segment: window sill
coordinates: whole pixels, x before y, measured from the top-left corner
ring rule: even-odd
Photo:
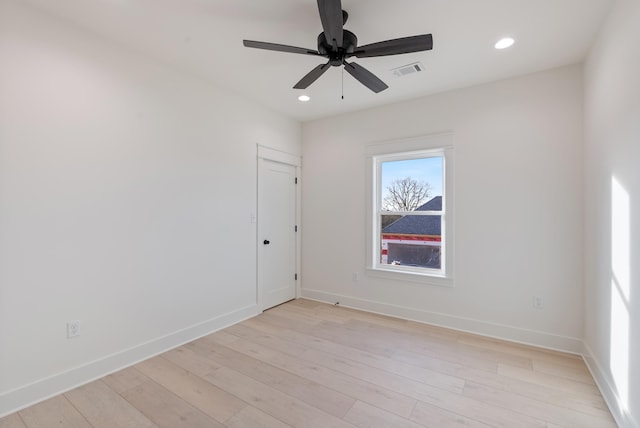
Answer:
[[[368,267],[365,272],[369,276],[385,279],[411,282],[425,285],[445,287],[454,287],[454,283],[453,278],[442,275],[427,273],[412,272],[395,270],[395,269],[376,268]]]

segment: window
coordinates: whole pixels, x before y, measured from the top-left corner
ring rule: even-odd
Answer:
[[[368,259],[368,272],[377,275],[441,285],[451,285],[453,268],[452,211],[452,183],[453,151],[450,147],[452,137],[448,134],[388,143],[368,147],[369,180]]]

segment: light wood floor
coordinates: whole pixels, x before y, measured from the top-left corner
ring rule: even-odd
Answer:
[[[1,419],[0,427],[192,427],[408,427],[446,428],[451,427],[599,427],[616,426],[601,396],[581,358],[396,319],[305,300],[296,300],[270,310],[261,315]]]

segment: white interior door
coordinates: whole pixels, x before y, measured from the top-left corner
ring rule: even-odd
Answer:
[[[297,277],[296,268],[296,166],[263,159],[259,159],[259,178],[258,191],[259,195],[258,216],[258,294],[260,307],[264,310],[295,298]]]

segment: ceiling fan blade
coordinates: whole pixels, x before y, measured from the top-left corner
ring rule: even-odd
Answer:
[[[343,15],[342,11],[341,0],[317,0],[318,7],[324,33],[328,43],[333,46],[342,47],[343,41]]]
[[[268,50],[284,52],[301,54],[314,55],[320,55],[318,51],[311,49],[279,44],[274,43],[264,42],[249,40],[243,40],[243,45],[246,47]]]
[[[384,41],[357,47],[355,51],[349,56],[355,56],[359,58],[383,56],[409,53],[430,50],[433,48],[433,40],[431,34],[427,34],[423,35],[413,36]]]
[[[363,67],[355,63],[349,63],[344,60],[344,66],[346,71],[368,88],[374,92],[378,93],[388,88],[388,87],[385,83],[372,73]]]
[[[331,67],[330,63],[325,63],[327,64],[322,64],[316,67],[312,70],[299,81],[294,87],[294,89],[305,89],[313,83]]]

